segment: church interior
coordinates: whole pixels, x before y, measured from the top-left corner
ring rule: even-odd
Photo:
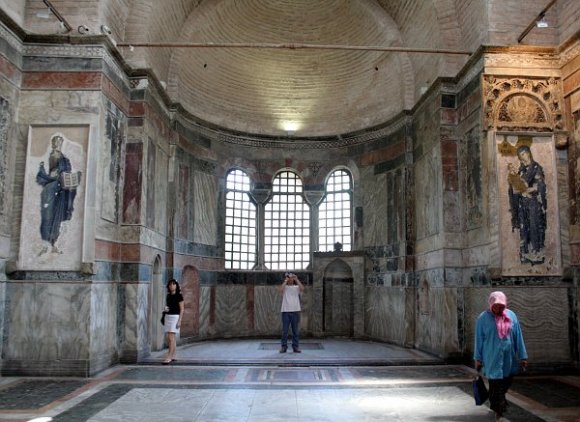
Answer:
[[[211,342],[280,339],[280,284],[289,270],[304,283],[300,326],[302,338],[373,342],[427,354],[450,364],[472,364],[475,323],[491,291],[504,291],[523,328],[531,369],[580,368],[580,4],[577,0],[324,0],[0,0],[0,371],[3,376],[93,377],[119,366],[143,363],[167,349],[160,320],[169,279],[179,280],[185,308],[178,346]]]

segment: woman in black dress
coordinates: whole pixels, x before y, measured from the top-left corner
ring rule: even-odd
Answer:
[[[165,317],[165,321],[164,325],[167,336],[168,349],[168,353],[163,363],[168,364],[173,361],[175,361],[176,345],[176,335],[179,331],[184,311],[184,301],[179,284],[175,279],[170,279],[167,284],[167,289],[168,293],[166,298]]]

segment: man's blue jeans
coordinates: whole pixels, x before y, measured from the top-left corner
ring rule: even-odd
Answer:
[[[281,344],[282,348],[287,348],[288,336],[289,328],[291,325],[292,331],[292,345],[293,349],[299,349],[299,334],[300,316],[300,312],[281,312],[283,329]]]

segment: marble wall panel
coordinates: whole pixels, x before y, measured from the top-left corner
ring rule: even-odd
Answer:
[[[281,334],[281,322],[280,311],[282,300],[282,296],[276,286],[255,286],[254,297],[255,330],[257,335],[264,335],[269,336]]]
[[[215,329],[222,336],[227,337],[244,336],[250,333],[246,300],[246,292],[247,286],[230,285],[216,287],[216,303],[215,310],[216,318]]]
[[[365,334],[372,338],[397,344],[405,344],[406,334],[406,319],[407,317],[405,304],[406,288],[390,287],[367,286],[365,290],[365,297],[366,301],[365,312]]]
[[[157,192],[155,188],[155,173],[157,157],[157,147],[150,139],[147,148],[146,187],[146,226],[150,228],[155,228],[155,218],[156,212],[155,210],[157,202],[156,198]],[[160,202],[158,206],[162,206]]]
[[[428,298],[428,312],[419,312],[417,317],[415,346],[419,349],[432,352],[442,356],[446,356],[450,353],[457,353],[459,344],[458,342],[457,315],[457,290],[453,288],[430,288]]]
[[[415,170],[415,222],[417,241],[439,233],[441,224],[441,205],[442,198],[441,165],[440,153],[438,148],[434,148],[416,163]]]
[[[216,246],[217,242],[217,218],[218,188],[216,178],[212,175],[203,172],[195,171],[193,180],[194,188],[194,232],[193,241],[199,243]]]
[[[212,307],[211,304],[211,293],[212,287],[204,286],[200,286],[199,311],[199,334],[200,338],[206,338],[211,337],[215,334],[215,330],[213,326],[213,317],[210,313]]]
[[[136,327],[138,340],[137,345],[138,349],[137,349],[139,356],[147,356],[150,351],[150,344],[149,321],[150,317],[149,312],[149,295],[150,283],[139,283],[137,286],[137,307],[136,311],[137,321]]]
[[[154,228],[160,233],[167,234],[167,215],[168,191],[167,187],[168,179],[169,157],[167,152],[161,148],[157,148],[157,159],[155,165],[155,172],[154,183],[156,207],[155,208],[155,217]],[[175,207],[171,204],[171,208]]]
[[[363,234],[365,247],[383,245],[387,237],[388,223],[387,207],[388,203],[386,198],[387,192],[387,178],[386,174],[373,175],[372,169],[364,169],[361,173],[361,185],[365,186],[361,193],[362,195],[362,205],[365,213],[364,215]]]
[[[22,208],[22,221],[27,223],[21,226],[19,264],[20,269],[69,270],[80,270],[83,245],[84,200],[86,180],[86,168],[89,131],[89,126],[40,126],[30,128],[24,187],[24,194]],[[61,136],[64,140],[61,147],[62,154],[69,161],[72,173],[80,172],[80,180],[77,188],[70,190],[62,189],[53,173],[49,176],[54,180],[48,184],[42,179],[43,185],[38,182],[37,175],[42,172],[46,174],[56,171],[51,168],[52,139],[56,136]],[[41,238],[41,222],[44,217],[45,228]],[[55,202],[48,198],[59,193]]]
[[[142,181],[143,173],[142,165],[143,147],[143,143],[132,143],[127,145],[124,170],[125,174],[123,190],[123,222],[126,224],[138,224],[141,220]]]
[[[4,355],[3,351],[4,347],[5,320],[6,312],[5,312],[7,304],[6,301],[6,295],[7,285],[4,281],[0,281],[0,357]]]
[[[91,287],[91,307],[90,330],[91,335],[90,342],[90,348],[91,356],[108,355],[117,355],[117,349],[117,285],[110,283],[105,284],[93,284]]]
[[[38,283],[20,282],[7,283],[7,324],[4,354],[4,358],[24,361],[33,360],[55,361],[60,360],[78,360],[89,359],[90,345],[91,287],[85,284],[71,283],[63,284],[55,282]]]
[[[518,317],[521,325],[530,362],[535,363],[563,363],[571,361],[569,332],[570,331],[568,287],[504,287],[500,289],[494,288],[474,288],[465,290],[465,315],[464,320],[466,344],[469,356],[473,356],[473,350],[475,327],[476,320],[480,313],[488,309],[487,301],[490,293],[496,290],[502,290],[508,297],[508,308],[514,311]]]
[[[125,309],[123,310],[125,322],[124,329],[124,340],[122,346],[122,355],[124,360],[132,361],[148,355],[150,351],[148,308],[149,283],[133,283],[122,285],[125,289]]]

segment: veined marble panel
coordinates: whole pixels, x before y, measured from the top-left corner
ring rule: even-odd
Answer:
[[[441,209],[442,187],[441,162],[440,152],[439,148],[434,148],[415,164],[415,215],[417,239],[419,240],[439,233],[441,225]]]
[[[137,283],[133,284],[124,284],[125,292],[125,311],[124,339],[122,348],[125,354],[147,355],[150,349],[147,312],[148,306],[148,283]]]
[[[367,335],[373,338],[395,343],[398,344],[405,344],[405,337],[406,325],[405,321],[407,317],[406,313],[405,298],[406,293],[404,288],[368,286],[365,291],[366,302],[365,311],[365,330]]]
[[[91,346],[91,355],[110,354],[116,351],[117,339],[117,284],[108,283],[104,284],[91,284],[91,316],[90,320]]]
[[[480,313],[488,309],[487,301],[490,293],[496,290],[504,291],[508,299],[508,308],[515,312],[520,322],[530,362],[554,363],[571,361],[569,338],[569,322],[570,310],[568,304],[568,287],[513,287],[465,289],[465,329],[466,343],[471,355],[473,350],[475,326],[476,320]]]
[[[387,178],[386,174],[373,175],[372,168],[364,169],[362,178],[365,188],[362,193],[363,208],[365,211],[363,228],[364,234],[365,246],[376,246],[384,244],[387,237],[388,221],[388,217],[387,208],[388,202],[386,197],[387,193]]]
[[[200,338],[212,337],[215,333],[213,326],[210,322],[210,308],[211,287],[204,286],[200,286],[199,309],[199,334]]]
[[[279,335],[281,332],[281,320],[280,311],[282,300],[282,296],[277,286],[255,286],[254,295],[254,303],[255,325],[256,334],[261,335]]]
[[[199,171],[195,171],[193,180],[194,188],[194,231],[193,242],[215,246],[217,243],[217,202],[218,188],[216,179],[212,175]]]
[[[90,336],[91,286],[86,284],[70,283],[31,283],[19,281],[7,284],[6,302],[8,318],[6,322],[9,326],[6,332],[4,355],[6,359],[31,360],[44,360],[48,361],[89,359]]]
[[[216,293],[216,304],[215,308],[216,320],[215,329],[220,336],[231,337],[247,335],[249,332],[249,326],[246,297],[246,290],[248,287],[244,285],[223,285],[215,287]]]
[[[425,313],[421,313],[417,316],[416,335],[416,345],[421,349],[435,351],[442,354],[457,352],[458,348],[457,307],[457,290],[454,288],[429,288],[428,306],[429,312]]]

